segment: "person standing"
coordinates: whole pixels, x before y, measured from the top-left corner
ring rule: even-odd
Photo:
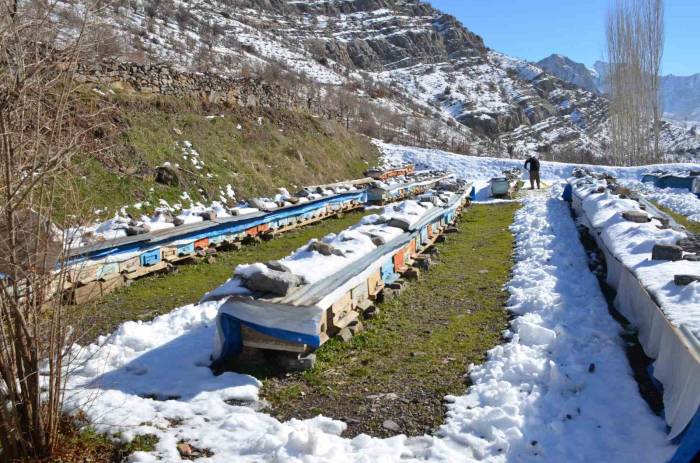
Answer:
[[[541,188],[540,181],[540,163],[538,159],[535,155],[531,155],[526,161],[524,167],[527,170],[529,170],[529,175],[530,179],[531,189],[534,189],[535,181],[537,184],[537,188],[539,189]]]

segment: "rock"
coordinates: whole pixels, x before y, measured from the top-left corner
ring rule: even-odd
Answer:
[[[180,226],[184,224],[184,220],[183,219],[179,217],[175,217],[173,220],[173,224],[176,226]]]
[[[428,256],[418,256],[416,259],[415,264],[418,268],[424,271],[429,271],[430,269],[433,265],[432,259]]]
[[[450,234],[459,233],[459,229],[455,226],[448,226],[445,230],[446,235],[447,234]]]
[[[444,235],[440,235],[436,238],[435,243],[445,243],[446,241],[446,236]]]
[[[380,302],[384,302],[389,301],[398,297],[399,293],[395,290],[387,287],[382,290],[381,294],[381,298]]]
[[[143,234],[147,233],[147,231],[145,227],[141,226],[136,226],[132,225],[126,228],[126,232],[127,236],[134,236]]]
[[[210,210],[202,212],[199,215],[206,221],[215,221],[217,217],[217,213],[213,210]]]
[[[700,282],[700,275],[675,275],[674,278],[674,283],[678,286],[685,286],[690,284],[694,282]]]
[[[363,314],[366,319],[370,319],[374,318],[380,314],[380,310],[377,306],[373,305],[371,305],[368,309],[364,311],[364,314]]]
[[[401,219],[397,218],[393,218],[388,221],[388,226],[389,226],[401,229],[401,230],[408,231],[410,227],[410,223],[408,221]]]
[[[652,250],[652,260],[676,261],[683,259],[683,249],[679,246],[675,245],[661,244],[655,244]]]
[[[420,272],[421,271],[416,268],[409,268],[405,273],[404,271],[403,276],[406,278],[414,280],[418,280],[420,277]]]
[[[264,263],[264,265],[270,269],[275,271],[291,273],[291,270],[286,266],[279,261],[269,261]]]
[[[323,255],[328,256],[333,255],[335,250],[333,246],[327,243],[320,241],[313,241],[308,248],[309,251],[316,251]]]
[[[391,420],[385,420],[382,425],[383,427],[384,428],[390,431],[394,432],[398,432],[400,431],[400,427],[395,421]]]
[[[419,351],[413,351],[415,352],[411,352],[411,356],[414,357],[418,357],[425,356],[426,354],[425,352]]]
[[[340,330],[337,335],[343,342],[350,342],[353,336],[353,334],[349,327],[345,327]]]
[[[286,371],[290,371],[299,372],[313,369],[316,363],[316,355],[312,353],[304,355],[303,354],[281,353],[276,356],[275,361],[279,367]]]
[[[265,210],[266,208],[264,201],[259,198],[251,198],[247,200],[248,204],[252,207],[261,210]]]
[[[163,165],[155,168],[155,181],[161,184],[176,187],[180,185],[180,180],[178,170],[172,166],[168,165]]]
[[[363,331],[364,328],[362,322],[358,320],[354,321],[348,325],[348,328],[353,336],[357,334],[362,331]]]
[[[278,296],[285,296],[293,289],[303,284],[302,278],[289,272],[284,272],[273,270],[256,273],[250,276],[245,282],[245,286],[250,290],[265,293],[269,293]]]
[[[190,445],[189,444],[185,442],[180,442],[182,443],[177,444],[177,449],[181,456],[184,457],[188,457],[192,456],[192,449]]]
[[[177,135],[182,135],[183,133],[179,128],[175,127],[173,127],[173,132]]]
[[[631,211],[626,211],[622,213],[622,216],[625,220],[636,223],[647,223],[651,221],[650,216],[646,212],[630,210]]]

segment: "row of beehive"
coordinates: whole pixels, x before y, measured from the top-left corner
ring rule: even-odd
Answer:
[[[376,180],[380,180],[384,181],[394,177],[410,175],[414,173],[416,168],[411,164],[407,164],[402,166],[384,169],[370,169],[365,171],[365,175]]]
[[[382,205],[398,201],[419,195],[434,187],[439,181],[446,177],[436,177],[433,181],[411,182],[400,185],[387,188],[379,186],[374,186],[369,188],[367,194],[369,204]]]
[[[462,199],[455,208],[449,209],[430,223],[413,232],[409,242],[389,255],[383,256],[383,264],[378,268],[370,273],[365,280],[345,293],[326,310],[326,315],[322,320],[318,333],[319,345],[323,344],[332,336],[358,319],[364,307],[370,306],[372,301],[375,301],[385,286],[396,282],[414,263],[418,256],[431,246],[448,225],[453,224],[461,211],[466,199]],[[299,353],[307,352],[318,347],[277,339],[270,335],[262,333],[244,324],[241,328],[241,341],[243,347]]]
[[[355,198],[348,198],[342,201],[336,201],[329,204],[321,204],[317,207],[282,217],[277,213],[270,213],[262,222],[245,228],[233,222],[229,228],[212,225],[213,231],[200,233],[194,238],[186,239],[176,238],[172,241],[135,251],[116,254],[110,257],[93,260],[84,260],[68,267],[66,283],[63,288],[69,295],[72,303],[80,304],[108,293],[139,277],[166,269],[169,265],[179,261],[193,258],[198,254],[203,255],[211,248],[234,245],[246,239],[269,236],[309,224],[340,213],[360,207],[363,203]]]

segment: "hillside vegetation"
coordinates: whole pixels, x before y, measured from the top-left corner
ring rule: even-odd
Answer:
[[[105,122],[94,137],[106,146],[98,155],[80,158],[75,167],[79,196],[99,218],[108,218],[124,205],[132,215],[152,211],[163,199],[170,205],[189,205],[189,200],[182,197],[185,191],[192,201],[231,201],[229,184],[238,200],[254,195],[271,195],[279,187],[286,187],[292,191],[302,186],[343,180],[360,177],[367,166],[376,163],[379,153],[367,137],[349,132],[340,124],[297,112],[263,109],[254,110],[232,106],[216,106],[194,97],[184,98],[109,91],[99,93],[86,90],[86,104],[107,106]],[[156,183],[155,169],[165,163],[176,166],[179,174],[178,186]]]

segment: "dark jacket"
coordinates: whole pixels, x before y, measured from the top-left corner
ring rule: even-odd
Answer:
[[[530,157],[525,163],[524,167],[526,168],[524,169],[528,169],[528,164],[529,166],[529,170],[532,171],[539,171],[540,167],[540,163],[538,159],[534,157]]]

